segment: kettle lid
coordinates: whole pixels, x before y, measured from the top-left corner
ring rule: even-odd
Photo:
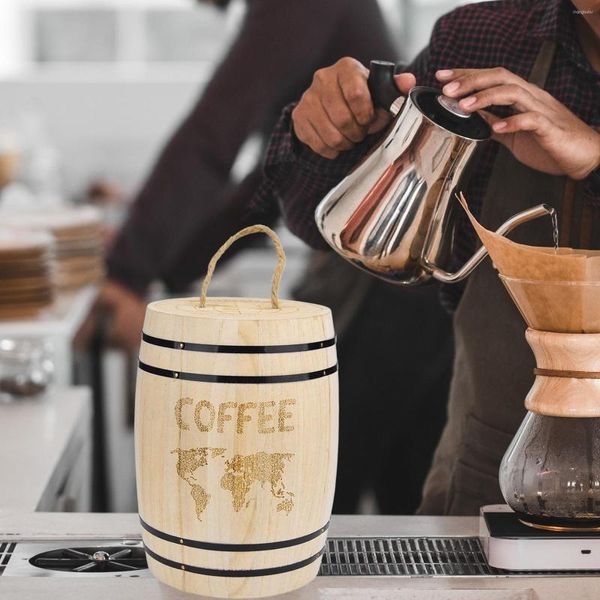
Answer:
[[[414,88],[410,93],[412,101],[427,118],[437,125],[450,132],[459,136],[477,141],[482,141],[490,138],[492,133],[490,127],[486,121],[478,112],[468,113],[462,111],[454,99],[442,95],[440,91],[433,88],[419,86]]]

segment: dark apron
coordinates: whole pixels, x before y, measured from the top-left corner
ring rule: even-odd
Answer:
[[[447,422],[424,488],[420,514],[449,514],[460,515],[477,514],[481,505],[503,502],[498,481],[498,471],[501,460],[525,414],[524,399],[533,382],[534,359],[524,336],[526,326],[488,258],[470,277],[454,318],[455,346],[454,374],[450,395]],[[518,162],[503,145],[497,156],[482,207],[481,223],[494,230],[513,214],[543,202],[556,208],[559,216],[561,245],[575,247],[597,246],[597,235],[592,235],[592,207],[584,205],[581,186],[565,177],[551,176],[531,169]],[[543,218],[520,226],[510,237],[515,241],[532,245],[552,246],[551,220]],[[543,88],[553,60],[555,46],[554,42],[544,42],[532,70],[529,81]]]

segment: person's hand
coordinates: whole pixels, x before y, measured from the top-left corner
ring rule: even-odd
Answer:
[[[376,133],[385,127],[391,119],[391,115],[386,111],[381,109],[375,111],[367,85],[369,71],[360,62],[352,58],[345,57],[329,67],[316,71],[311,85],[305,92],[292,113],[293,126],[296,137],[318,154],[329,159],[335,159],[341,151],[349,150],[371,133]],[[406,94],[417,83],[414,75],[407,73],[395,75],[395,81],[400,93]]]
[[[92,309],[78,331],[74,339],[74,347],[82,352],[88,349],[92,339],[99,329],[107,327],[105,333],[110,344],[129,352],[138,352],[141,339],[141,333],[145,316],[146,302],[140,297],[115,281],[107,280],[104,284]]]
[[[444,84],[442,90],[445,95],[455,98],[462,98],[458,104],[467,112],[480,111],[492,106],[510,106],[516,114],[503,119],[486,112],[482,113],[492,127],[495,139],[507,147],[520,162],[537,170],[556,175],[566,175],[574,179],[583,179],[600,165],[600,133],[582,121],[546,91],[501,67],[490,69],[464,69],[442,70],[436,73],[437,79]]]
[[[99,302],[101,309],[108,312],[109,322],[108,341],[125,350],[135,352],[139,349],[144,318],[147,304],[145,300],[118,283],[108,280],[104,285],[100,293]]]
[[[130,352],[137,352],[139,348],[146,307],[146,301],[117,282],[107,280],[102,288],[97,302],[96,311],[107,317],[108,325],[108,330],[107,334],[109,343]]]

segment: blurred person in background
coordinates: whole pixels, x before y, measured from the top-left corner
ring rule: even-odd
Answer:
[[[237,185],[231,179],[231,168],[244,142],[254,133],[269,134],[283,107],[297,97],[310,83],[314,71],[350,53],[366,64],[372,58],[393,60],[396,56],[376,0],[250,0],[239,34],[195,106],[166,145],[132,207],[128,219],[115,240],[107,260],[108,279],[102,293],[102,302],[112,315],[112,336],[129,351],[137,351],[145,310],[147,288],[152,281],[161,280],[171,292],[182,292],[204,274],[211,255],[227,237],[242,227],[259,222],[273,224],[280,214],[276,202],[252,212],[250,203],[262,178],[260,166]],[[332,307],[339,343],[341,415],[339,467],[334,513],[354,513],[365,490],[372,490],[382,513],[413,513],[419,502],[422,484],[445,419],[452,350],[451,323],[438,304],[435,288],[408,293],[363,274],[331,253],[315,253],[295,297]],[[426,417],[431,425],[426,433],[414,426]]]

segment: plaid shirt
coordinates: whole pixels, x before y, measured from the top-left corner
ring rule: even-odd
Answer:
[[[501,0],[463,6],[442,17],[435,25],[429,44],[405,70],[414,73],[419,85],[439,87],[434,74],[439,69],[504,67],[527,80],[543,40],[556,40],[557,50],[544,88],[585,122],[593,126],[600,126],[600,75],[592,67],[579,46],[574,24],[575,10],[571,2],[564,0]],[[339,182],[382,135],[370,136],[362,144],[332,160],[320,157],[296,139],[292,131],[291,116],[293,105],[285,109],[272,135],[264,166],[265,179],[257,197],[258,203],[278,201],[289,229],[314,248],[324,249],[329,248],[317,230],[313,215],[317,204],[334,185]],[[474,158],[473,172],[465,191],[474,213],[478,216],[499,144],[489,141]],[[462,264],[474,251],[476,244],[475,233],[463,217],[458,226],[455,266]],[[451,308],[457,305],[463,286],[457,285],[444,287],[444,303]],[[590,190],[591,200],[600,206],[600,194]],[[493,111],[500,116],[508,114],[508,110],[501,108]]]

